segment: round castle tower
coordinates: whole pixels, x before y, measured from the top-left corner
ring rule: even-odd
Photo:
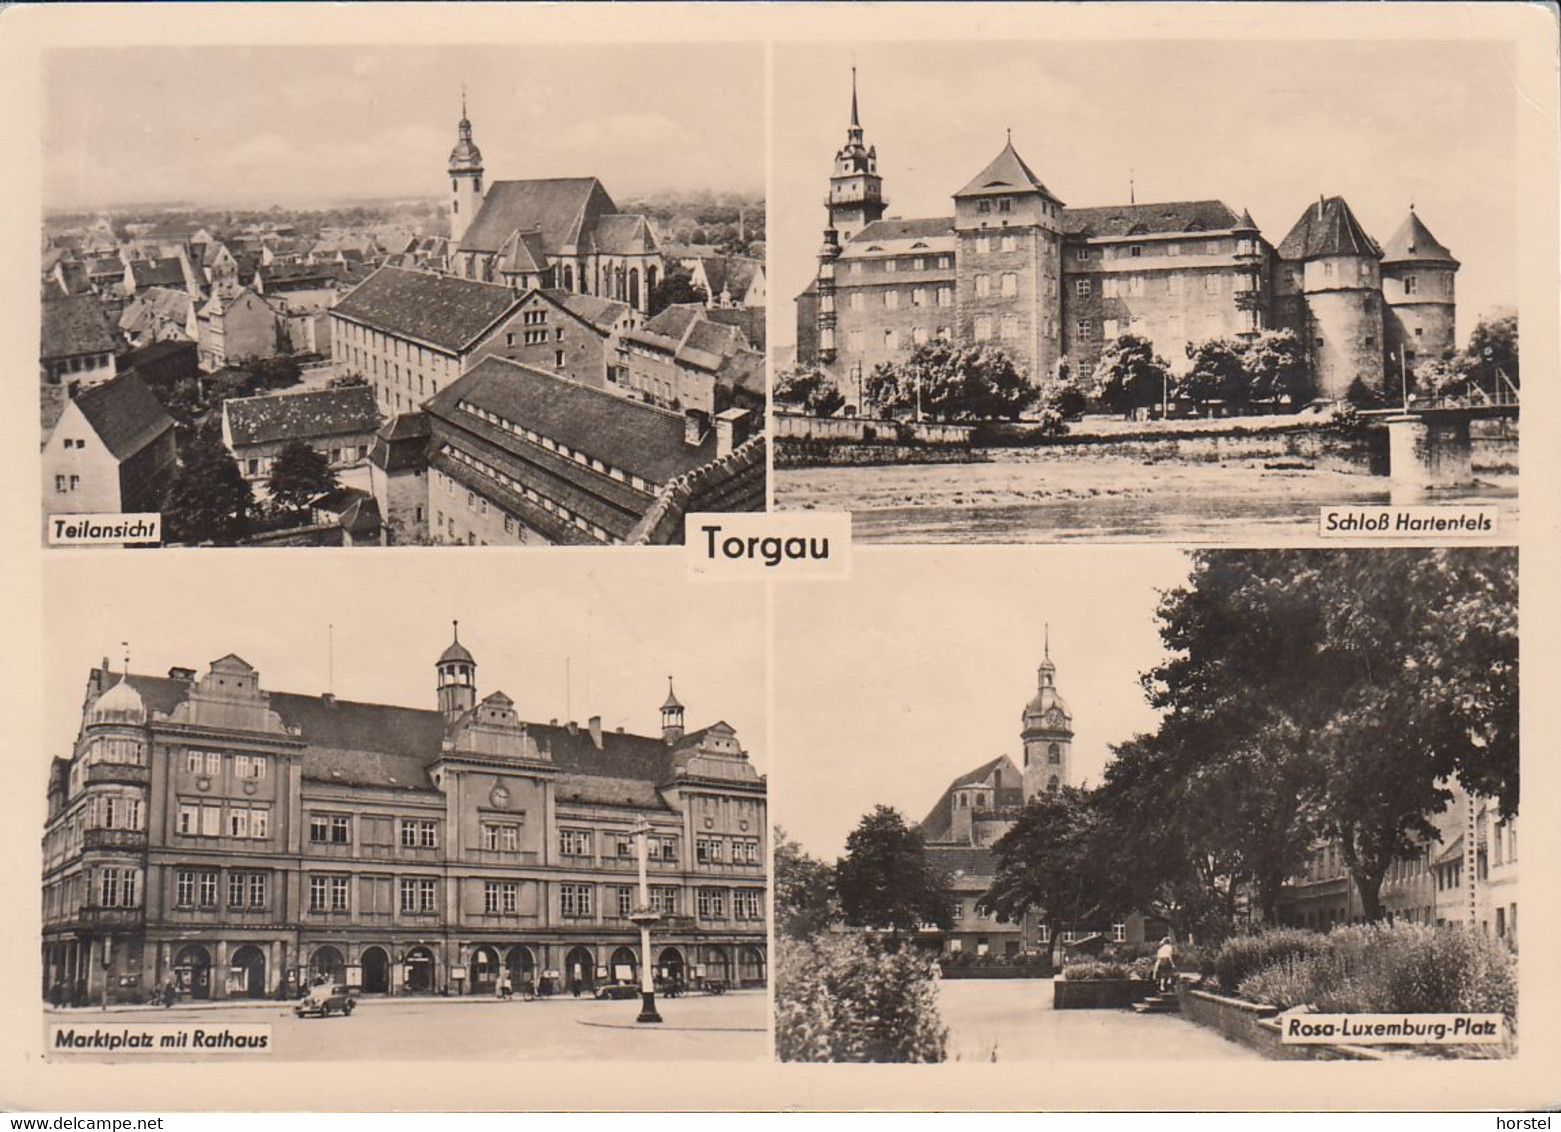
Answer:
[[[1383,296],[1387,305],[1390,350],[1411,372],[1417,362],[1448,357],[1456,350],[1455,324],[1456,318],[1455,276],[1460,265],[1445,246],[1440,244],[1411,207],[1409,215],[1387,243],[1381,265]]]

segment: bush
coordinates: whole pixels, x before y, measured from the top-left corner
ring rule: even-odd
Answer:
[[[1228,993],[1235,993],[1248,977],[1268,968],[1278,966],[1292,958],[1302,958],[1322,953],[1326,948],[1325,937],[1317,932],[1295,928],[1276,928],[1252,935],[1232,937],[1224,943],[1214,957],[1214,973],[1220,987]]]
[[[1152,977],[1153,959],[1146,956],[1126,961],[1084,961],[1069,963],[1064,966],[1062,976],[1067,981],[1090,981],[1114,979],[1148,979]]]
[[[778,939],[775,1017],[775,1040],[778,1059],[796,1062],[942,1062],[946,1056],[947,1031],[937,1012],[933,956],[908,946],[891,952],[871,938],[851,933],[802,940]]]
[[[1238,986],[1241,997],[1286,1008],[1309,1005],[1323,1012],[1432,1013],[1459,1012],[1503,1013],[1510,1025],[1516,1021],[1516,958],[1501,941],[1458,927],[1371,924],[1340,927],[1322,939],[1324,950],[1310,954],[1292,953],[1275,964],[1247,975]]]

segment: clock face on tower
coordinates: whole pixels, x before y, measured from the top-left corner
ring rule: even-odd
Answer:
[[[490,794],[490,801],[496,808],[504,808],[508,806],[510,799],[510,795],[508,789],[501,784],[494,786]]]
[[[1063,728],[1066,724],[1066,718],[1060,709],[1054,707],[1047,712],[1044,717],[1044,722],[1046,726],[1053,728]]]

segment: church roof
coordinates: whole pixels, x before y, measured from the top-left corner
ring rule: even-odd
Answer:
[[[1409,215],[1388,241],[1383,252],[1384,262],[1441,262],[1456,267],[1458,263],[1449,250],[1436,239],[1412,208]]]
[[[516,305],[520,299],[509,287],[394,267],[381,267],[346,295],[333,307],[331,312],[395,336],[414,339],[455,353],[467,347]]]
[[[174,421],[141,378],[135,372],[128,372],[81,393],[73,402],[111,454],[122,462],[137,454],[175,426]]]
[[[602,216],[618,213],[616,206],[596,177],[498,181],[489,186],[476,217],[463,235],[459,251],[496,252],[514,231],[540,231],[547,254],[556,255],[580,249]]]
[[[1065,209],[1061,217],[1064,234],[1097,238],[1115,238],[1141,234],[1152,235],[1206,231],[1221,231],[1250,226],[1250,220],[1245,220],[1219,199],[1103,206]]]
[[[504,274],[538,273],[546,270],[549,264],[541,233],[537,231],[523,232],[516,230],[505,242],[498,255],[498,270]]]
[[[940,842],[949,836],[952,823],[953,793],[959,787],[984,783],[995,774],[1000,781],[1011,778],[1015,782],[1021,781],[1019,771],[1008,756],[1001,755],[955,778],[944,791],[932,809],[917,827],[918,831],[929,844]],[[1020,799],[1012,799],[1016,805]],[[999,793],[1004,788],[998,787]]]
[[[645,216],[636,214],[608,214],[600,217],[591,235],[591,240],[595,250],[603,254],[637,255],[655,252],[657,245]]]
[[[1364,230],[1342,197],[1321,198],[1315,205],[1309,205],[1278,247],[1280,258],[1288,260],[1305,260],[1333,256],[1354,256],[1380,258],[1381,251],[1377,244]]]
[[[955,194],[955,198],[1018,192],[1038,191],[1053,200],[1057,200],[1017,153],[1010,138],[1000,153],[962,189]]]

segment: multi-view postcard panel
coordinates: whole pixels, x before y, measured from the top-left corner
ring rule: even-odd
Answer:
[[[45,153],[40,370],[43,521],[49,543],[307,546],[438,545],[654,545],[680,541],[686,512],[760,510],[765,505],[765,231],[762,50],[686,45],[647,53],[626,47],[559,48],[534,61],[520,85],[500,48],[354,48],[347,60],[323,49],[159,48],[139,58],[113,50],[60,50],[47,59],[47,135],[70,141]],[[210,97],[192,102],[154,80],[161,69],[212,77]],[[693,93],[644,108],[634,92],[645,86]]]
[[[777,208],[772,262],[787,313],[776,312],[776,506],[852,511],[860,540],[1008,543],[1076,539],[1173,539],[1233,542],[1315,539],[1319,510],[1435,501],[1485,508],[1513,535],[1517,516],[1516,203],[1508,176],[1517,154],[1508,46],[1494,43],[1272,43],[1034,42],[780,45],[776,50]]]

